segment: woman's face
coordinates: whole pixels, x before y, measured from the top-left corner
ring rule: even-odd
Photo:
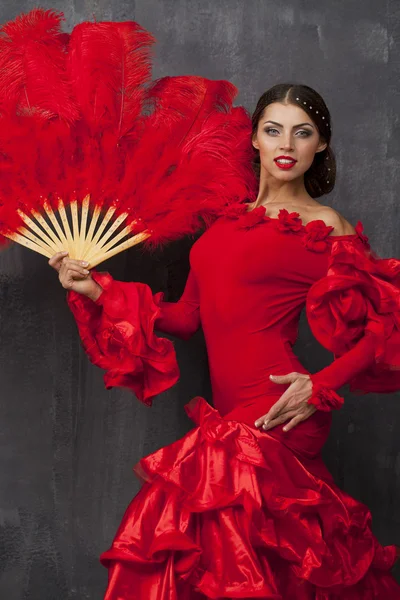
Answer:
[[[291,181],[304,175],[311,165],[317,152],[323,151],[327,145],[320,137],[317,127],[307,113],[298,106],[291,104],[284,104],[276,102],[267,106],[259,122],[256,134],[253,138],[253,146],[258,149],[260,153],[261,169],[271,176],[281,181]]]

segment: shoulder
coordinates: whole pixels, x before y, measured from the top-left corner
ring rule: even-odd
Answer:
[[[315,212],[315,219],[319,219],[323,221],[326,225],[335,228],[330,235],[350,235],[356,233],[355,229],[352,224],[347,221],[340,213],[331,207],[323,206]]]

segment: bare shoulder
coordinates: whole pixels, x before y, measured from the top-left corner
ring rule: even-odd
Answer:
[[[345,235],[354,234],[355,230],[352,224],[347,221],[340,213],[331,207],[324,206],[317,210],[318,215],[316,218],[324,221],[327,226],[332,226],[334,229],[330,235]]]

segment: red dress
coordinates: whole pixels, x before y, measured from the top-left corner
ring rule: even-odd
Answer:
[[[85,348],[93,362],[106,370],[106,386],[128,386],[144,402],[171,386],[179,376],[172,341],[155,336],[153,328],[187,339],[202,325],[207,345],[213,394],[214,409],[202,397],[192,400],[186,410],[197,426],[181,439],[141,460],[135,471],[146,481],[128,508],[110,549],[100,559],[110,569],[106,600],[199,600],[209,598],[257,598],[303,600],[390,600],[400,598],[400,587],[389,573],[395,559],[395,546],[382,547],[372,533],[369,509],[336,487],[319,454],[328,436],[332,410],[342,403],[335,391],[345,383],[364,391],[391,391],[400,388],[400,261],[379,259],[372,254],[359,224],[356,235],[330,237],[332,228],[317,220],[303,226],[297,214],[282,210],[276,220],[265,217],[265,209],[230,208],[193,246],[190,258],[191,270],[183,296],[177,303],[166,303],[144,284],[115,282],[108,274],[94,274],[105,290],[96,303],[71,292],[69,299]],[[300,313],[306,303],[308,320],[316,338],[336,355],[333,363],[313,376],[313,401],[319,410],[287,434],[279,426],[267,432],[257,430],[253,423],[277,401],[287,386],[271,383],[268,374],[308,373],[291,350],[296,338]]]

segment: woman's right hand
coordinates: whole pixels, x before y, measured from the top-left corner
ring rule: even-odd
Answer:
[[[59,252],[49,259],[49,265],[58,272],[60,282],[65,289],[74,291],[88,297],[94,301],[98,299],[102,292],[102,287],[93,280],[89,270],[87,270],[88,262],[76,260],[68,258],[68,252]]]

